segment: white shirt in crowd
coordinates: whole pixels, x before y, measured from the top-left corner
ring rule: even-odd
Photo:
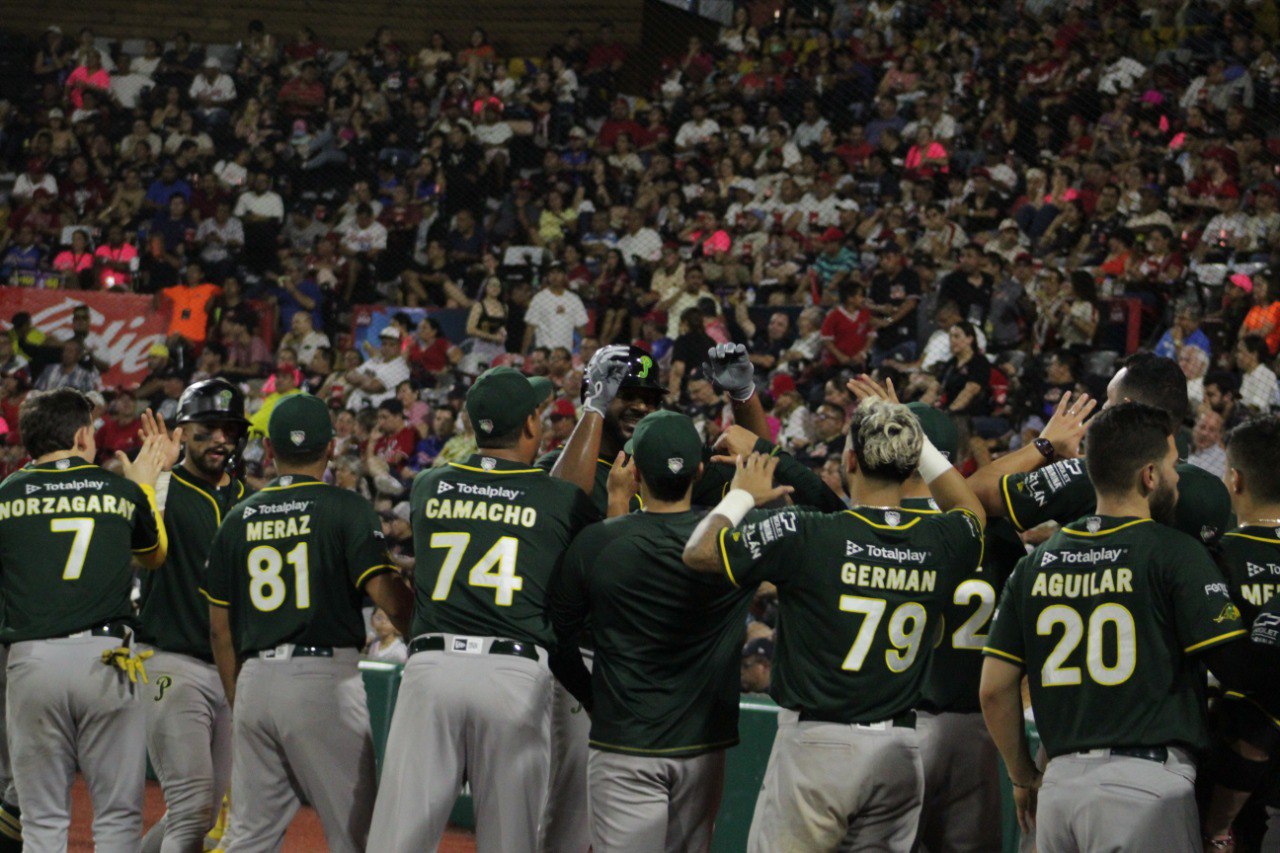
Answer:
[[[289,340],[282,341],[282,345],[288,345],[294,348],[297,354],[297,363],[302,366],[309,366],[315,355],[321,348],[330,348],[330,340],[325,333],[312,329],[301,341]]]
[[[236,96],[236,90],[234,81],[228,74],[220,73],[211,82],[202,74],[196,74],[188,93],[191,99],[198,102],[201,97],[209,97],[212,101],[214,107],[222,106],[234,100]]]
[[[675,143],[678,148],[689,148],[703,143],[712,136],[720,133],[720,126],[714,119],[705,118],[699,123],[691,119],[682,124],[677,133]]]
[[[1242,402],[1260,413],[1268,413],[1270,409],[1277,401],[1277,397],[1280,392],[1276,375],[1264,365],[1260,364],[1243,377],[1240,390]]]
[[[398,385],[410,378],[410,370],[404,356],[398,355],[390,360],[384,360],[380,355],[371,357],[356,370],[374,376],[384,387],[384,392],[372,393],[359,389],[354,389],[348,394],[347,409],[357,412],[366,407],[375,407],[385,400],[392,398]]]
[[[342,246],[350,251],[362,253],[377,250],[385,250],[387,243],[387,229],[376,220],[372,220],[367,228],[362,228],[356,223],[339,230]]]
[[[656,230],[648,227],[643,227],[634,234],[625,234],[618,239],[617,247],[622,254],[625,263],[633,266],[638,260],[656,264],[661,259],[662,245],[662,239]]]
[[[273,190],[259,194],[253,191],[247,191],[240,196],[233,212],[236,217],[242,218],[247,214],[274,219],[282,223],[284,216],[284,208],[281,196]]]
[[[137,107],[141,95],[155,85],[154,80],[148,75],[133,71],[127,74],[111,76],[109,91],[124,109],[132,110]]]
[[[525,322],[535,330],[535,346],[552,348],[564,347],[572,351],[574,344],[574,332],[578,328],[586,325],[589,318],[582,300],[574,292],[567,290],[557,296],[548,288],[537,293],[531,300],[525,316]]]

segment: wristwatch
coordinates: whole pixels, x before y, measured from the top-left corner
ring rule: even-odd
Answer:
[[[1054,459],[1056,455],[1056,450],[1050,440],[1040,437],[1035,439],[1033,443],[1038,452],[1044,457],[1046,461],[1050,461]]]

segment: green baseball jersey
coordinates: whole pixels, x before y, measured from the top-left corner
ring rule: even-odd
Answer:
[[[1020,532],[1048,521],[1064,524],[1093,513],[1096,507],[1096,496],[1082,458],[1060,460],[1031,472],[1012,474],[1002,478],[1001,489],[1007,515]],[[1229,526],[1230,500],[1224,484],[1215,476],[1190,463],[1180,462],[1176,465],[1179,476],[1179,499],[1176,507],[1175,528],[1207,544],[1215,542]]]
[[[779,704],[832,722],[861,723],[885,720],[916,707],[945,602],[950,600],[958,583],[975,572],[981,560],[982,532],[977,520],[969,512],[925,513],[907,509],[861,507],[833,514],[788,509],[767,513],[753,512],[739,528],[721,530],[719,544],[724,571],[732,583],[751,589],[764,579],[776,584],[779,596],[779,617],[771,693]]]
[[[576,538],[552,580],[547,607],[558,641],[571,643],[590,614],[595,642],[592,676],[591,746],[605,751],[682,758],[729,747],[738,742],[739,661],[745,618],[754,590],[732,586],[723,576],[694,572],[683,564],[682,551],[704,513],[703,509],[669,514],[635,513],[590,526]]]
[[[551,647],[553,636],[545,611],[545,595],[551,575],[576,533],[600,517],[587,495],[570,483],[550,477],[542,469],[477,453],[465,464],[455,463],[421,472],[415,479],[410,500],[415,549],[416,602],[413,635],[436,632],[499,637]]]
[[[161,569],[142,576],[139,639],[163,650],[211,660],[208,602],[200,592],[211,544],[223,517],[247,493],[244,483],[232,478],[225,486],[215,487],[178,465],[173,471],[163,516],[169,545],[166,561]]]
[[[1241,611],[1245,624],[1251,626],[1262,609],[1280,589],[1280,528],[1248,526],[1227,532],[1219,544],[1220,564],[1225,571],[1232,595]]]
[[[1207,746],[1199,668],[1193,654],[1245,635],[1240,615],[1206,550],[1196,539],[1148,519],[1089,516],[1065,526],[1018,564],[1005,586],[984,653],[1025,667],[1039,733],[1050,756],[1104,747],[1186,745],[1195,749]]]
[[[228,608],[237,649],[243,655],[284,644],[360,648],[366,640],[362,609],[364,583],[380,573],[397,571],[387,556],[380,520],[370,503],[356,492],[341,489],[307,476],[285,475],[235,507],[220,526],[211,546],[203,593],[210,604]]]
[[[1026,550],[1011,523],[1002,518],[990,518],[984,532],[983,560],[977,571],[957,585],[950,599],[944,603],[941,639],[932,654],[923,690],[921,708],[932,712],[975,713],[981,711],[978,694],[982,665],[982,651],[1003,585],[1019,560],[1026,555]],[[932,499],[904,499],[903,507],[926,512],[939,510]]]
[[[63,636],[116,620],[132,620],[133,611],[130,600],[133,579],[132,554],[150,553],[161,546],[153,496],[135,483],[76,457],[43,464],[29,464],[0,483],[0,590],[3,600],[0,642],[7,643]]]

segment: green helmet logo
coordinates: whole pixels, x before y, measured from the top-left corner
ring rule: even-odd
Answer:
[[[226,389],[219,392],[216,398],[216,408],[220,410],[229,410],[233,395],[233,391],[229,389]]]
[[[637,374],[637,378],[644,379],[648,377],[653,365],[651,357],[646,355],[640,357],[640,361],[642,368]]]

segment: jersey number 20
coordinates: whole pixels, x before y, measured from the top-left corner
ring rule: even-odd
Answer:
[[[469,571],[468,582],[471,586],[493,588],[495,592],[495,603],[499,606],[511,606],[515,592],[523,588],[523,580],[516,573],[517,554],[519,542],[515,537],[504,536],[498,539]],[[432,549],[447,549],[432,594],[432,600],[443,600],[447,598],[454,578],[460,567],[470,539],[470,533],[433,533],[429,544]]]
[[[1099,685],[1116,686],[1127,680],[1135,672],[1137,652],[1134,621],[1130,612],[1120,604],[1104,603],[1095,608],[1088,617],[1086,647],[1086,667],[1092,680]],[[1066,605],[1053,604],[1040,611],[1035,627],[1039,636],[1052,636],[1055,627],[1062,626],[1063,634],[1041,668],[1041,684],[1046,687],[1080,685],[1082,676],[1081,667],[1064,665],[1085,636],[1085,622],[1078,611]],[[1116,640],[1115,662],[1109,665],[1104,659],[1104,630],[1109,623],[1114,628]]]

